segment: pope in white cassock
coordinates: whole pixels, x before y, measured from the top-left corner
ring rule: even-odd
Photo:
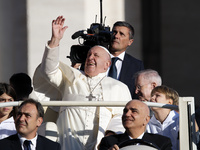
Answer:
[[[40,66],[36,70],[34,77],[34,87],[39,97],[39,93],[49,100],[53,100],[51,94],[55,98],[65,101],[127,101],[131,100],[131,96],[127,86],[121,82],[106,76],[106,72],[111,64],[111,59],[108,51],[106,48],[99,46],[92,47],[88,53],[85,64],[85,68],[84,72],[59,62],[59,44],[67,28],[64,24],[65,19],[60,15],[57,19],[52,21],[52,35],[51,39],[46,46],[42,62]],[[101,139],[104,135],[106,130],[111,130],[114,132],[120,131],[121,123],[120,117],[115,117],[114,121],[117,125],[113,127],[109,127],[109,123],[115,115],[123,113],[122,108],[110,107],[60,107],[59,112],[59,116],[57,120],[57,124],[59,133],[59,141],[63,150],[91,150],[96,149]],[[59,90],[59,94],[55,96],[55,91],[50,89],[49,83]],[[45,83],[48,81],[48,89]]]

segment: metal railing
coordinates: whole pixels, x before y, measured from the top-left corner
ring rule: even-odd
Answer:
[[[127,102],[123,101],[40,101],[40,103],[44,106],[66,106],[70,107],[71,106],[75,107],[82,106],[95,107],[93,106],[102,107],[123,107],[125,106]],[[153,107],[157,107],[173,109],[178,110],[178,106],[174,105],[164,104],[160,103],[148,102],[143,102],[146,103],[148,106]],[[17,102],[12,102],[0,103],[0,107],[18,106],[24,101],[15,101]]]
[[[194,113],[195,115],[194,98],[192,97],[180,97],[179,100],[179,106],[173,105],[165,104],[150,102],[145,102],[148,106],[153,107],[167,108],[177,110],[179,110],[180,117],[179,118],[180,125],[179,126],[179,132],[180,132],[179,136],[180,146],[180,150],[197,150],[197,148],[196,144],[197,140],[195,134],[196,133],[195,128],[195,120]],[[78,106],[97,107],[123,107],[125,106],[127,102],[121,101],[122,102],[116,101],[67,101],[40,101],[40,103],[44,106],[49,106],[74,107]],[[2,107],[19,106],[22,102],[23,101],[19,101],[15,102],[12,102],[0,103],[0,107]]]

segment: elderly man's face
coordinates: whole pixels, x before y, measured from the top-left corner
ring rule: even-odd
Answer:
[[[135,83],[136,87],[135,93],[138,95],[139,100],[144,101],[150,101],[151,97],[151,92],[153,88],[152,84],[141,75],[139,75],[138,78],[137,78]]]
[[[92,48],[91,49],[88,53],[87,58],[85,64],[85,74],[91,77],[98,75],[100,73],[106,72],[111,63],[110,57],[108,53],[101,47],[97,46],[96,46]]]
[[[142,102],[138,100],[132,100],[126,105],[123,111],[122,120],[122,121],[124,128],[129,130],[134,129],[139,129],[137,130],[145,129],[146,126],[150,118],[149,117],[149,109],[147,105]]]

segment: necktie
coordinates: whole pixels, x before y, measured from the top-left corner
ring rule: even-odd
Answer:
[[[26,145],[27,150],[31,150],[31,145],[30,147],[31,141],[27,140],[26,140],[24,142],[25,147]]]
[[[112,63],[110,68],[108,76],[113,77],[111,78],[117,79],[117,69],[115,65],[115,64],[118,59],[118,57],[113,57],[112,59]]]

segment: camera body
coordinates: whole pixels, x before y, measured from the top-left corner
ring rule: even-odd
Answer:
[[[67,56],[67,58],[70,58],[71,62],[75,64],[76,63],[80,63],[84,64],[87,56],[87,54],[90,48],[96,45],[100,45],[105,47],[108,48],[110,43],[111,39],[112,32],[110,31],[110,27],[106,27],[101,23],[92,23],[87,31],[83,30],[78,31],[76,32],[72,35],[72,39],[74,39],[78,38],[79,40],[79,45],[72,45],[71,47],[70,56]],[[83,41],[81,44],[81,40]]]

